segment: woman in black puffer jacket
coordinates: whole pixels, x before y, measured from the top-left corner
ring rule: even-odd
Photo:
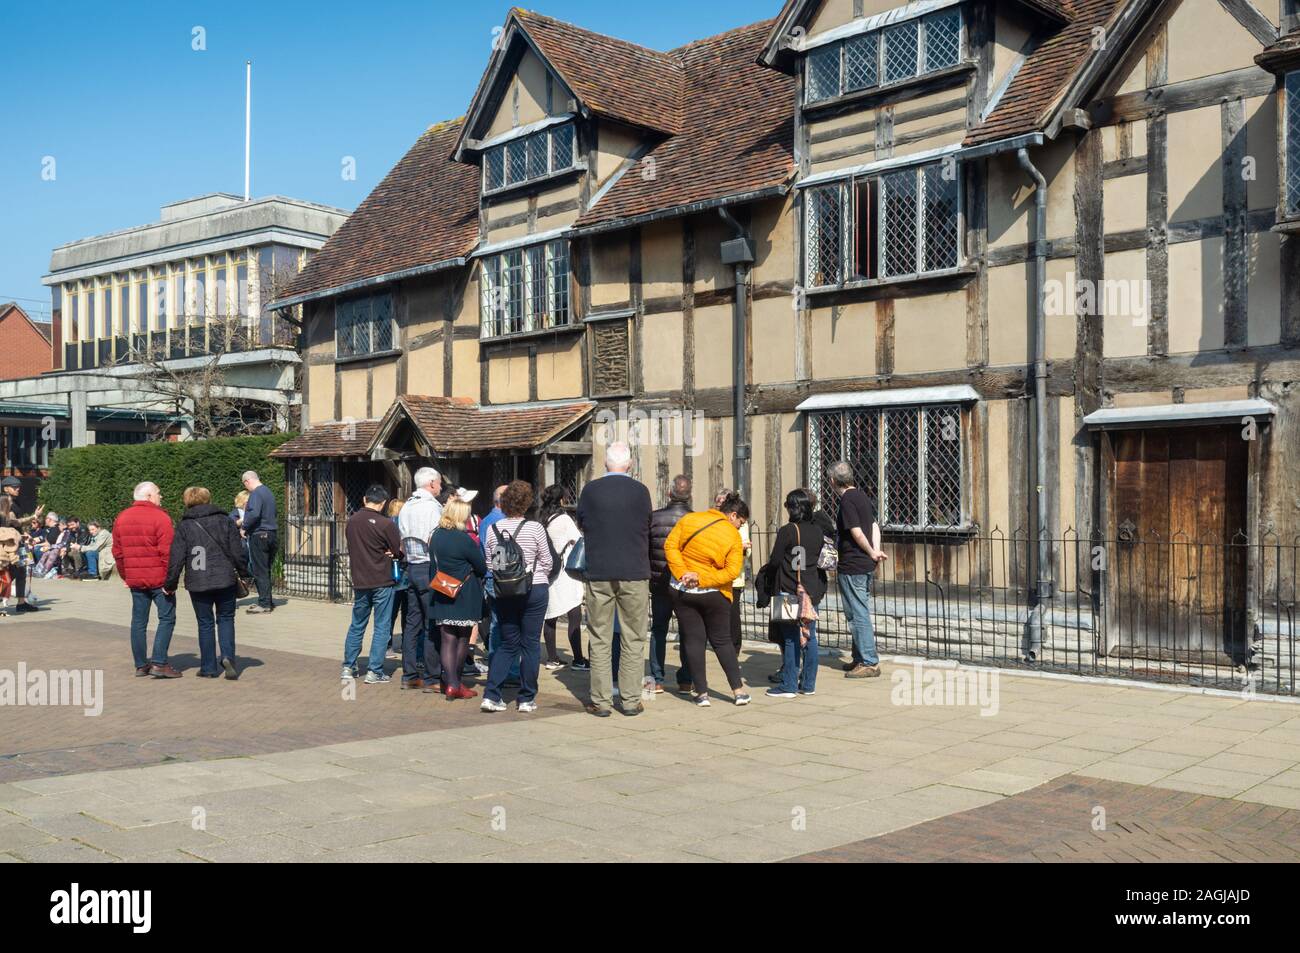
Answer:
[[[235,611],[238,577],[245,576],[238,555],[241,551],[239,531],[226,512],[212,505],[210,491],[202,487],[192,487],[184,490],[183,501],[186,508],[175,531],[164,590],[175,593],[183,570],[185,582],[197,619],[200,654],[200,677],[216,678],[224,670],[227,679],[233,680],[239,678],[235,662]],[[219,640],[220,655],[215,654]]]

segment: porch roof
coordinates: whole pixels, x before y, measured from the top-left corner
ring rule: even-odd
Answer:
[[[323,458],[366,457],[379,426],[379,420],[361,420],[357,421],[340,421],[318,424],[276,448],[269,455],[276,458]]]
[[[482,407],[470,399],[407,394],[398,398],[378,426],[370,447],[372,455],[380,450],[402,420],[409,420],[433,455],[441,455],[497,451],[536,452],[581,424],[594,412],[597,404],[587,401],[524,404],[501,407]]]
[[[1263,399],[1248,399],[1216,402],[1172,404],[1101,409],[1082,418],[1086,427],[1102,429],[1120,429],[1167,425],[1172,426],[1218,422],[1238,422],[1247,417],[1271,417],[1278,411],[1275,405]]]

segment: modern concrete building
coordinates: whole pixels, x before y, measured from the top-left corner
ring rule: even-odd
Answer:
[[[52,289],[53,372],[0,383],[0,427],[50,429],[50,420],[58,435],[15,456],[37,470],[46,464],[49,448],[115,440],[144,440],[161,434],[184,437],[188,426],[184,407],[177,407],[177,390],[159,383],[195,372],[210,373],[214,393],[237,404],[269,428],[288,429],[298,400],[298,315],[292,307],[274,313],[265,307],[348,217],[344,210],[278,196],[248,200],[224,192],[164,205],[158,222],[75,241],[55,249],[44,283]]]

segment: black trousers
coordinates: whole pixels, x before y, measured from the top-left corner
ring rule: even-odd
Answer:
[[[10,568],[10,572],[12,579],[12,592],[15,599],[25,599],[26,593],[27,567],[21,564],[15,564]]]
[[[417,677],[435,679],[443,677],[440,654],[441,628],[433,619],[433,593],[429,586],[431,578],[430,562],[408,563],[409,588],[405,591],[406,609],[403,626],[403,682]]]
[[[741,607],[743,588],[733,588],[732,593],[733,597],[730,603],[730,632],[734,648],[738,658],[742,647],[743,641]]]
[[[678,622],[679,635],[696,694],[708,692],[705,652],[706,643],[712,647],[733,691],[737,691],[743,687],[738,657],[731,633],[731,601],[718,591],[694,594],[673,589],[674,608]]]
[[[276,533],[256,532],[248,539],[250,562],[250,569],[254,578],[258,595],[258,605],[267,608],[273,608],[271,573],[271,567],[277,548],[277,537]]]

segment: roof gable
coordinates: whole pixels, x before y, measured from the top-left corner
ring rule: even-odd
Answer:
[[[554,75],[578,110],[661,133],[674,134],[681,129],[681,67],[671,55],[585,29],[516,7],[511,12],[469,108],[466,127],[456,144],[455,155],[460,159],[469,140],[481,138],[488,122],[498,109],[510,76],[517,69],[524,48],[531,49]]]
[[[482,407],[469,398],[405,394],[397,398],[377,427],[369,447],[372,455],[405,423],[410,424],[429,453],[433,456],[501,450],[537,451],[584,423],[595,410],[596,404],[586,401],[502,407]]]

